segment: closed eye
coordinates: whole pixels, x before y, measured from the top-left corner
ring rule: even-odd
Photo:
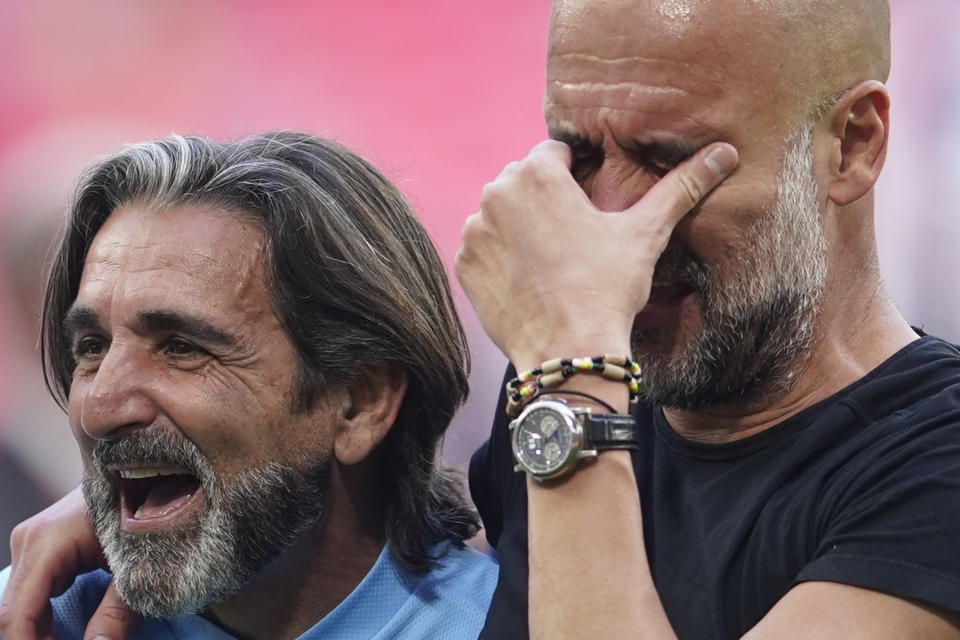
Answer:
[[[659,178],[663,177],[677,166],[692,156],[696,151],[687,144],[678,142],[657,142],[645,144],[635,142],[630,145],[630,152],[639,164],[651,173]]]
[[[666,161],[648,157],[639,159],[639,160],[643,167],[652,175],[659,179],[663,178],[668,173],[676,166],[676,164]]]
[[[603,153],[599,150],[592,148],[586,148],[574,151],[571,173],[576,181],[582,185],[584,181],[602,165],[604,158]]]

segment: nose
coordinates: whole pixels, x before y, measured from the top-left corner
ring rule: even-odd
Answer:
[[[639,201],[655,182],[644,169],[626,161],[615,159],[606,159],[598,169],[593,177],[588,194],[594,206],[601,211],[614,212],[623,211]]]
[[[157,407],[151,398],[150,389],[151,374],[147,356],[136,354],[134,350],[124,345],[115,342],[109,348],[92,377],[77,376],[72,386],[70,396],[71,409],[77,408],[79,415],[79,426],[86,435],[94,439],[110,439],[129,429],[146,426],[152,423],[157,417]]]

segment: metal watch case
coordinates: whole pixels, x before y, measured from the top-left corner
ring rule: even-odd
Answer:
[[[580,418],[581,415],[591,413],[589,408],[571,408],[561,399],[549,399],[544,398],[535,401],[526,407],[517,418],[510,422],[511,440],[514,457],[517,462],[514,470],[526,472],[535,479],[541,481],[561,476],[573,469],[581,458],[597,456],[597,451],[589,447]]]

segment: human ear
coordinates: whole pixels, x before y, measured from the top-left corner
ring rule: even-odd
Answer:
[[[829,199],[839,207],[845,206],[861,198],[872,189],[878,178],[884,163],[888,144],[890,99],[886,87],[878,81],[867,81],[848,90],[826,116],[835,142],[831,154],[831,174],[827,192]]]
[[[408,387],[408,374],[406,368],[395,362],[382,362],[367,366],[361,374],[349,384],[347,389],[348,403],[344,409],[339,428],[334,439],[334,454],[339,462],[348,466],[363,461],[385,437],[395,422]]]

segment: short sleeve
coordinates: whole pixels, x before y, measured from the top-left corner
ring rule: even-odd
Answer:
[[[795,582],[818,580],[833,581],[876,590],[903,597],[916,599],[960,613],[960,399],[955,391],[949,391],[918,408],[905,411],[880,424],[868,425],[861,437],[872,438],[868,455],[847,466],[825,494],[820,543],[813,560],[803,568]]]

